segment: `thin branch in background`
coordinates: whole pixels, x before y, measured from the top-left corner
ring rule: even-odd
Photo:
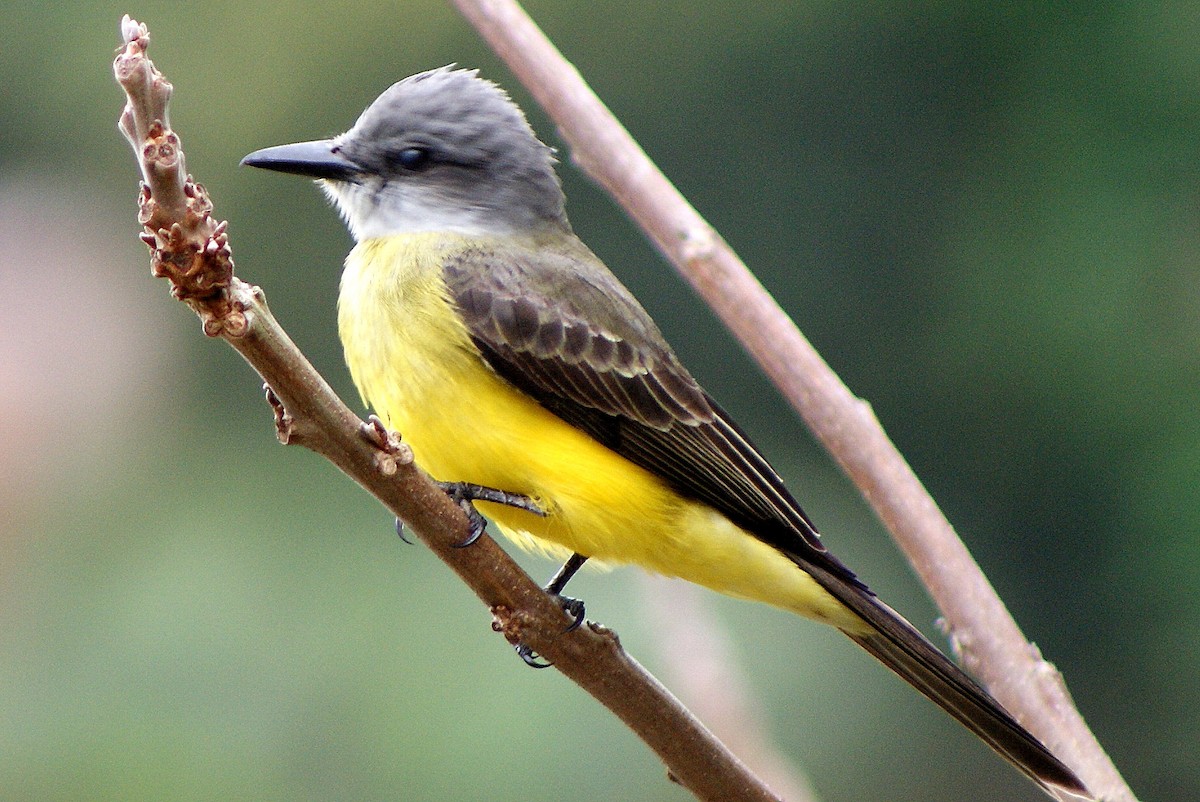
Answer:
[[[698,586],[679,580],[642,573],[641,584],[645,592],[647,610],[656,636],[652,646],[659,656],[664,677],[688,707],[711,727],[712,731],[788,802],[817,802],[818,798],[808,779],[796,764],[778,750],[764,727],[769,718],[743,669],[736,649],[725,626],[713,612],[707,593]]]
[[[943,514],[888,437],[866,401],[855,398],[723,240],[668,181],[575,70],[514,0],[453,0],[460,10],[555,121],[577,165],[613,195],[755,358],[858,487],[902,549],[944,615],[948,633],[963,662],[1010,712],[1080,776],[1093,792],[1112,802],[1129,802],[1136,799],[1076,709],[1057,670],[1029,643]]]
[[[119,126],[134,148],[143,177],[138,211],[154,274],[169,279],[173,294],[197,311],[207,335],[222,338],[251,364],[266,382],[281,442],[300,444],[327,458],[393,512],[484,601],[494,615],[493,627],[511,642],[527,644],[612,711],[660,757],[672,777],[703,801],[777,802],[778,797],[715,738],[695,717],[621,649],[614,634],[591,623],[566,634],[570,620],[559,606],[486,535],[469,548],[455,548],[467,535],[468,523],[463,511],[412,464],[411,453],[394,436],[354,415],[292,343],[267,308],[262,291],[236,279],[225,223],[217,221],[205,190],[186,173],[180,140],[166,120],[172,87],[144,55],[150,39],[147,28],[126,16],[120,25],[124,43],[113,69],[128,98]]]

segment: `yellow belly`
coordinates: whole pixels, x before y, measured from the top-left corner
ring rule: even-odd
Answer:
[[[856,631],[862,623],[779,551],[752,537],[710,507],[681,497],[661,480],[567,424],[498,376],[481,358],[447,296],[440,269],[444,253],[464,244],[455,234],[414,234],[364,241],[348,256],[339,303],[339,327],[352,377],[366,401],[411,446],[418,465],[438,480],[471,482],[529,496],[547,513],[544,517],[510,507],[480,502],[479,507],[513,542],[559,555],[576,552],[607,563],[636,564],[665,575],[677,576],[730,595],[762,601]]]

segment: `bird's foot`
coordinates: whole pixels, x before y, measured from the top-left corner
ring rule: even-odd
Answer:
[[[435,482],[466,514],[470,523],[468,535],[462,542],[454,544],[454,548],[465,548],[477,542],[485,530],[487,522],[472,504],[476,501],[487,501],[524,510],[543,517],[547,514],[528,496],[465,482]]]
[[[564,629],[562,634],[566,634],[580,628],[585,618],[585,604],[581,599],[565,596],[561,592],[567,583],[587,560],[586,556],[574,553],[559,570],[544,589],[572,619],[571,623]],[[540,660],[539,655],[525,644],[518,644],[514,647],[519,657],[529,666],[538,669],[550,667],[552,663]]]
[[[574,620],[564,629],[562,634],[566,634],[577,629],[582,625],[585,615],[585,606],[582,600],[574,598],[552,594],[553,598],[558,602],[560,606]],[[517,655],[527,666],[537,669],[543,669],[553,666],[551,662],[542,660],[538,654],[529,646],[519,643],[514,646]]]

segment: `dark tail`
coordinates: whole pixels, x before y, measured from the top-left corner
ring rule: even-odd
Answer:
[[[868,591],[853,586],[818,566],[801,565],[828,591],[868,623],[875,632],[864,635],[846,633],[854,641],[964,725],[1057,800],[1092,800],[1091,795],[1077,776],[1021,725],[986,691],[946,657],[910,624]]]

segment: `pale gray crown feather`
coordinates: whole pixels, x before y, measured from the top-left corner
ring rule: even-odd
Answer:
[[[569,230],[561,186],[554,169],[554,150],[538,140],[520,109],[497,84],[478,77],[477,72],[448,66],[413,75],[391,86],[368,107],[349,131],[334,140],[335,150],[361,168],[362,174],[348,181],[330,181],[325,184],[358,238],[408,231],[442,228],[470,233],[507,233],[553,227]],[[409,147],[427,150],[431,161],[420,170],[409,170],[399,162],[398,156]]]

